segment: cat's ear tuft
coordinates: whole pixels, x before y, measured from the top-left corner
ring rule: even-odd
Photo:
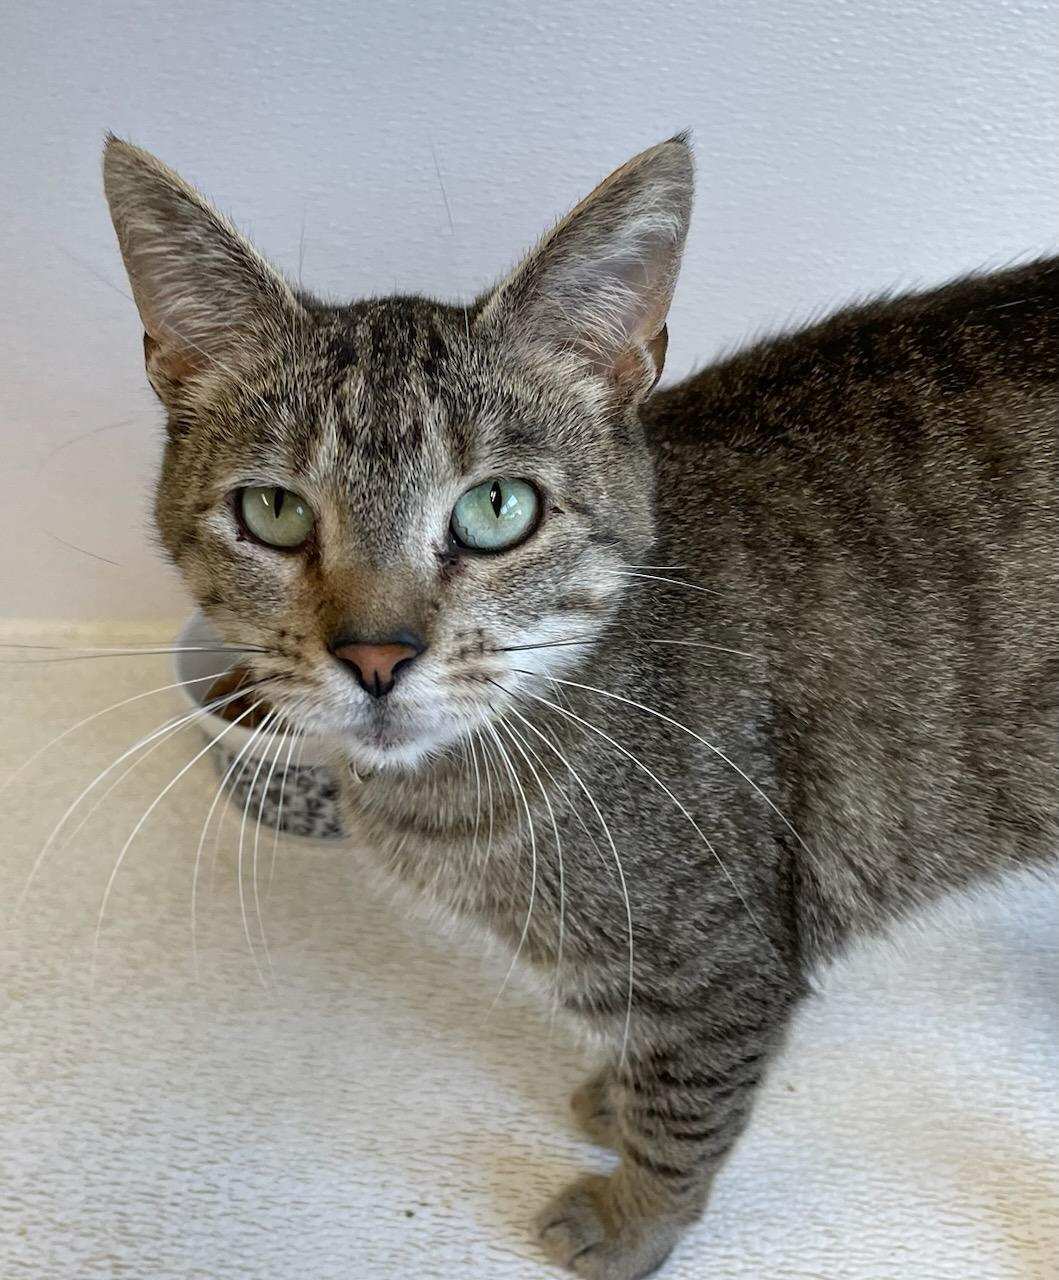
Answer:
[[[693,194],[693,163],[686,133],[642,152],[609,176],[547,235],[515,272],[496,289],[480,312],[479,325],[499,325],[510,338],[553,360],[574,359],[593,376],[602,378],[628,396],[643,395],[660,375],[666,347],[666,318],[673,294],[690,218]]]
[[[289,285],[270,267],[236,228],[185,181],[150,153],[108,133],[103,158],[104,187],[123,259],[144,328],[148,375],[163,401],[186,379],[210,365],[223,370],[237,355],[237,347],[265,324],[295,313],[300,307]]]

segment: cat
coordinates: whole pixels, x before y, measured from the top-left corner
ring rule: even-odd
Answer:
[[[850,943],[953,888],[1051,858],[1059,840],[1059,266],[1057,258],[849,309],[793,335],[776,337],[660,391],[669,309],[691,214],[694,166],[683,134],[629,160],[562,220],[511,274],[468,306],[398,296],[333,306],[288,283],[189,185],[149,154],[111,136],[104,159],[105,190],[143,327],[147,372],[169,421],[155,511],[163,545],[221,636],[244,648],[261,699],[334,745],[350,823],[383,876],[492,935],[610,1055],[572,1102],[585,1131],[621,1156],[613,1176],[583,1176],[542,1211],[536,1231],[548,1257],[593,1280],[635,1280],[658,1267],[705,1208],[713,1176],[747,1124],[755,1094],[815,973]]]

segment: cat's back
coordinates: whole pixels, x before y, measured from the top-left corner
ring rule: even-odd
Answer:
[[[1019,561],[1026,585],[1034,578],[1059,589],[1059,260],[1051,258],[999,273],[960,280],[934,291],[850,308],[800,332],[762,343],[659,394],[647,406],[644,419],[657,462],[659,519],[664,541],[707,544],[722,528],[754,557],[804,560],[841,575],[841,568],[900,581],[907,587],[942,574],[968,577],[1001,561]],[[695,505],[683,500],[690,489],[697,495]]]
[[[1054,408],[1059,380],[1059,257],[1050,257],[1000,272],[963,278],[931,291],[881,299],[849,307],[803,329],[758,343],[658,394],[646,407],[645,418],[653,437],[667,442],[720,442],[740,450],[853,448],[876,437],[906,446],[962,434],[975,410],[1017,408],[1033,400]]]

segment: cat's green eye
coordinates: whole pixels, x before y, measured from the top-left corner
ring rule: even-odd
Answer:
[[[248,531],[259,541],[273,547],[290,550],[299,547],[307,540],[314,526],[314,513],[306,501],[298,495],[284,488],[264,486],[243,488],[237,496],[241,518]]]
[[[507,549],[526,539],[536,528],[539,517],[540,500],[535,489],[524,480],[496,477],[480,483],[463,494],[454,507],[451,518],[451,532],[456,542],[467,549],[483,552],[494,552]]]

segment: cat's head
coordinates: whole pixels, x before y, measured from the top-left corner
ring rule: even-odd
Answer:
[[[653,537],[651,475],[637,409],[662,370],[666,320],[689,218],[693,172],[687,143],[679,137],[640,154],[608,178],[545,238],[511,276],[467,308],[402,296],[331,306],[289,285],[201,195],[148,153],[111,138],[104,161],[106,193],[143,326],[148,377],[168,412],[168,440],[155,509],[162,541],[224,640],[256,649],[249,662],[256,677],[270,677],[267,699],[300,725],[340,736],[354,762],[407,768],[504,710],[532,671],[557,674],[585,654],[617,608],[627,583],[620,570],[641,563]]]

